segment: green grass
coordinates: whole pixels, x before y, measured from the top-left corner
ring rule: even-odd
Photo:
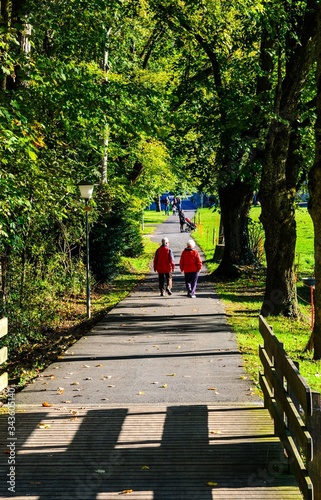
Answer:
[[[169,217],[164,215],[164,212],[157,212],[153,210],[145,210],[142,219],[142,234],[145,235],[152,234],[155,230],[158,224],[159,224],[165,221],[165,220]]]
[[[297,230],[296,263],[298,280],[297,285],[298,298],[303,319],[297,320],[292,320],[282,317],[268,317],[268,323],[272,325],[274,332],[280,341],[284,343],[285,350],[293,360],[299,362],[301,374],[305,377],[312,389],[321,392],[321,361],[312,361],[312,352],[305,351],[311,332],[311,316],[310,289],[302,284],[301,277],[313,275],[314,258],[313,247],[313,229],[311,219],[306,209],[298,209],[296,212]],[[258,319],[264,294],[265,276],[264,268],[256,271],[248,270],[248,273],[233,281],[215,281],[214,285],[225,306],[228,321],[236,333],[239,347],[243,357],[245,369],[254,382],[258,387],[258,375],[261,365],[258,355],[259,345],[263,342],[258,329]],[[199,209],[195,218],[201,222],[194,236],[204,253],[208,270],[212,273],[218,265],[212,261],[215,248],[215,243],[212,236],[214,231],[218,235],[219,219],[219,214],[211,209]],[[250,216],[255,221],[259,221],[260,207],[253,207]]]
[[[213,212],[213,208],[205,208],[203,209],[199,209],[195,217],[195,221],[197,225],[197,231],[193,235],[193,236],[201,248],[205,256],[206,261],[206,265],[209,271],[213,272],[218,265],[219,264],[213,262],[213,258],[216,245],[218,241],[220,220],[220,214],[217,210]]]
[[[298,208],[296,211],[297,233],[296,258],[297,273],[299,277],[306,276],[314,276],[314,233],[312,220],[306,208]]]

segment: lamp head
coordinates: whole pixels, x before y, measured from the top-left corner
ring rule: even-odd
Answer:
[[[79,188],[81,197],[87,200],[91,199],[93,192],[94,188],[94,184],[90,183],[87,181],[82,181],[78,184]]]

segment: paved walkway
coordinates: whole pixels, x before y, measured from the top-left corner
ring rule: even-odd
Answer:
[[[43,374],[16,396],[16,461],[17,475],[15,496],[4,482],[0,486],[0,498],[64,499],[113,499],[127,493],[131,499],[172,500],[233,499],[300,499],[301,495],[292,476],[288,472],[268,414],[244,373],[234,334],[226,321],[223,306],[213,290],[213,284],[208,278],[205,265],[201,274],[196,299],[186,297],[183,277],[178,268],[179,257],[190,235],[179,231],[178,216],[172,216],[158,227],[152,238],[159,242],[164,235],[168,236],[175,256],[176,266],[172,297],[160,297],[155,273],[151,272],[143,282],[84,337],[70,348],[62,357],[45,370]],[[0,475],[8,474],[7,451],[0,460]],[[7,421],[4,415],[0,421],[1,435],[5,436]],[[7,440],[0,446],[5,450]]]

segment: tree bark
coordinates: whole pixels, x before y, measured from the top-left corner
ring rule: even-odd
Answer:
[[[229,277],[235,276],[238,272],[236,265],[253,263],[254,256],[250,249],[248,233],[248,216],[253,197],[253,188],[247,184],[238,179],[234,184],[230,183],[223,187],[219,187],[219,194],[221,210],[221,218],[224,230],[224,238],[225,244],[223,257],[219,265],[214,274]]]
[[[261,219],[265,232],[265,249],[267,266],[265,296],[261,311],[262,316],[285,314],[286,316],[297,317],[299,313],[296,292],[296,283],[294,267],[296,236],[295,207],[294,205],[295,189],[287,189],[285,170],[284,166],[288,152],[290,132],[285,126],[282,131],[278,132],[273,144],[273,148],[269,149],[265,156],[260,195],[260,199],[262,208]]]
[[[160,196],[156,197],[154,199],[156,207],[156,212],[161,212],[161,205]]]
[[[314,350],[314,359],[317,360],[321,359],[321,268],[321,212],[320,208],[321,190],[321,24],[320,15],[318,17],[316,52],[317,66],[317,101],[316,105],[317,117],[315,127],[315,137],[316,141],[315,152],[315,159],[314,164],[309,174],[309,189],[310,197],[308,207],[314,226],[315,282],[314,305],[314,325],[311,339],[309,344]]]

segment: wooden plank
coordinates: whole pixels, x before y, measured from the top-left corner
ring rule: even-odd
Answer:
[[[312,438],[294,404],[282,385],[277,372],[271,365],[266,352],[263,348],[260,348],[260,359],[264,368],[264,374],[269,383],[269,385],[272,390],[274,399],[280,409],[287,417],[287,426],[290,432],[292,432],[299,444],[305,457],[310,462],[313,458],[313,443]]]
[[[8,375],[5,371],[5,373],[0,374],[0,392],[4,390],[8,385]]]
[[[8,351],[7,347],[4,347],[0,349],[0,365],[6,361],[7,361],[7,357]]]
[[[280,442],[273,434],[273,423],[266,409],[253,406],[180,406],[134,405],[124,408],[111,408],[106,403],[98,406],[59,405],[48,408],[40,407],[17,407],[16,420],[17,453],[16,457],[19,474],[15,499],[60,498],[90,498],[109,500],[120,497],[123,491],[132,490],[128,497],[138,500],[162,498],[169,500],[207,500],[211,499],[238,500],[302,500],[302,496],[294,478],[281,463],[282,448]],[[7,415],[0,417],[0,436],[4,435],[8,424]],[[8,455],[0,453],[0,467],[6,474]],[[0,485],[0,497],[7,496],[7,485],[3,481]],[[281,464],[278,470],[274,470],[274,464]]]
[[[313,438],[314,444],[314,457],[313,461],[307,463],[307,468],[308,472],[313,484],[314,490],[314,500],[321,500],[321,473],[320,475],[321,467],[321,394],[313,390],[312,394],[313,400],[313,406],[314,410],[312,416],[308,417],[307,422],[307,426]]]
[[[295,392],[296,396],[306,415],[311,415],[313,410],[312,407],[312,397],[311,390],[305,379],[301,375],[293,362],[283,349],[283,344],[280,343],[263,317],[260,314],[259,321],[259,326],[260,332],[266,343],[264,347],[268,353],[270,358],[274,357],[273,363],[279,374],[285,377],[293,392]]]
[[[6,318],[1,318],[0,321],[0,338],[6,335],[8,331],[8,319]]]

